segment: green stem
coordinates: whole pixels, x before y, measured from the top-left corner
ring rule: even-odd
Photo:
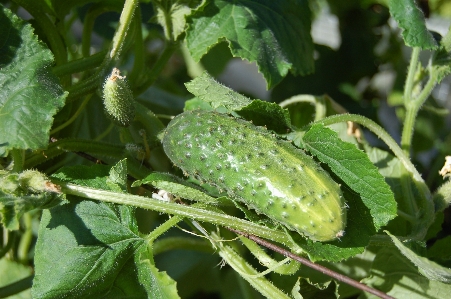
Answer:
[[[421,50],[419,47],[415,47],[412,51],[410,63],[404,89],[404,103],[407,103],[411,101],[412,93],[414,85],[414,81],[416,72],[417,72],[418,62],[420,51]]]
[[[120,145],[104,142],[72,138],[70,139],[65,139],[59,140],[50,144],[47,150],[36,152],[26,159],[24,166],[27,169],[34,167],[68,151],[71,152],[83,152],[102,157],[111,157],[119,159],[123,158],[125,149],[124,145]]]
[[[324,125],[329,125],[341,122],[345,122],[349,121],[358,123],[366,127],[384,141],[387,145],[401,162],[408,171],[413,175],[414,179],[420,182],[424,182],[420,174],[410,160],[396,142],[385,130],[372,120],[360,115],[350,114],[338,114],[326,118],[318,122]],[[430,194],[429,190],[425,194]]]
[[[110,48],[110,53],[106,60],[111,59],[109,60],[113,61],[117,60],[120,55],[123,44],[130,25],[133,19],[133,15],[136,8],[140,0],[126,0],[119,20],[119,25],[113,38],[111,47]]]
[[[73,86],[69,91],[69,95],[66,101],[69,103],[83,96],[93,92],[101,85],[104,78],[112,64],[119,59],[130,24],[133,19],[133,14],[139,0],[126,0],[119,20],[119,24],[112,41],[109,52],[105,57],[101,65],[93,75]]]
[[[103,50],[99,52],[90,56],[85,57],[77,59],[55,67],[52,70],[56,76],[60,76],[67,75],[87,70],[93,68],[98,67],[102,62],[108,50]]]
[[[13,158],[14,163],[12,171],[15,172],[20,172],[24,169],[25,151],[20,149],[13,149],[11,152],[12,160]]]
[[[22,236],[19,243],[18,252],[18,258],[21,263],[26,264],[28,261],[28,256],[33,236],[32,227],[32,215],[29,213],[25,213],[23,216],[24,225],[25,231]]]
[[[153,242],[155,240],[177,224],[179,222],[183,220],[183,217],[179,216],[173,216],[168,220],[163,223],[151,232],[146,239],[149,243]]]
[[[285,233],[272,229],[244,220],[231,216],[194,207],[177,204],[175,203],[165,202],[151,198],[96,189],[63,182],[54,181],[59,184],[63,193],[74,195],[86,198],[94,199],[107,202],[129,205],[164,213],[186,217],[219,225],[250,233],[287,245],[289,241]]]
[[[146,90],[151,86],[152,86],[155,81],[159,76],[162,71],[173,54],[178,47],[178,43],[173,43],[169,42],[153,66],[150,71],[147,72],[147,75],[141,84],[137,88],[134,92],[135,95],[138,95],[142,93]]]
[[[433,68],[430,68],[430,75],[428,80],[426,84],[420,93],[417,98],[405,101],[406,115],[404,122],[402,135],[401,140],[401,146],[407,155],[409,155],[413,134],[415,121],[418,113],[420,109],[430,95],[437,82],[437,75]]]
[[[16,238],[16,232],[7,230],[4,227],[4,236],[7,236],[7,242],[4,247],[1,247],[0,250],[0,259],[4,257],[12,247],[15,242]]]
[[[82,40],[81,44],[82,48],[82,55],[87,58],[90,54],[91,44],[91,39],[94,26],[96,18],[103,13],[104,13],[110,10],[105,7],[106,6],[92,5],[88,10],[85,16],[83,23]]]
[[[154,241],[152,251],[154,255],[155,255],[172,250],[180,249],[185,250],[189,250],[208,253],[215,253],[210,243],[205,241],[206,240],[201,240],[193,238],[183,237],[168,237],[160,240]]]
[[[76,120],[76,119],[80,114],[89,101],[91,99],[92,95],[88,95],[83,101],[80,105],[77,110],[71,118],[64,123],[59,126],[51,131],[49,135],[53,135],[66,127]]]
[[[19,293],[32,287],[32,286],[34,275],[31,275],[27,277],[15,282],[5,286],[1,287],[0,288],[0,298],[6,298]]]
[[[141,75],[145,65],[144,56],[144,45],[142,33],[141,12],[139,5],[136,10],[134,21],[134,37],[133,41],[134,53],[134,60],[133,67],[128,77],[129,82],[133,85],[137,82],[137,78]]]
[[[229,265],[244,279],[266,298],[272,298],[289,299],[289,297],[264,277],[258,277],[259,272],[250,265],[237,253],[229,246],[225,245],[219,237],[212,233],[212,237],[217,241],[216,243],[219,249],[219,254],[224,260]]]

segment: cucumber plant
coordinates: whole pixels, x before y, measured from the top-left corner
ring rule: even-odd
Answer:
[[[49,1],[13,0],[0,4],[0,137],[0,297],[23,298],[326,298],[380,297],[385,298],[439,298],[451,292],[449,208],[449,164],[439,172],[451,149],[447,105],[440,92],[432,92],[439,83],[446,83],[451,69],[451,32],[430,32],[423,13],[413,0],[385,1],[303,1],[149,0]],[[246,96],[218,82],[217,77],[227,83],[243,81],[239,72],[230,76],[228,72],[239,59],[254,63],[266,84],[266,100],[250,99],[252,76],[239,88]],[[323,13],[334,15],[339,23],[340,44],[324,46],[311,29],[312,21]],[[429,1],[433,13],[447,16],[446,3]],[[410,49],[410,62],[405,62],[405,49]],[[392,84],[380,84],[381,77]]]

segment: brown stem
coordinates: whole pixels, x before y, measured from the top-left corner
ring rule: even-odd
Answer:
[[[289,251],[269,242],[254,235],[239,231],[231,228],[227,228],[227,229],[245,237],[263,246],[299,262],[300,263],[316,270],[326,275],[331,277],[336,280],[340,281],[363,291],[367,292],[384,299],[396,299],[390,296],[383,292],[376,289],[370,287],[346,276],[331,270],[323,266],[314,263],[307,259],[294,254]]]

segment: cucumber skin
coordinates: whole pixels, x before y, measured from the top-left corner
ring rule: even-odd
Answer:
[[[308,237],[314,241],[330,241],[343,236],[346,223],[346,210],[342,194],[338,184],[309,156],[286,141],[279,140],[263,128],[255,126],[249,122],[212,111],[195,110],[182,113],[173,119],[168,125],[163,138],[163,146],[166,153],[173,163],[187,174],[191,175],[199,180],[227,191],[228,195],[235,200],[245,203],[249,207],[284,225],[288,228]]]

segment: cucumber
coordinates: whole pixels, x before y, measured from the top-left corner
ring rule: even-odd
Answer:
[[[339,185],[308,155],[288,142],[279,139],[262,127],[258,127],[247,121],[212,111],[197,110],[184,112],[173,119],[164,132],[163,141],[164,150],[173,163],[184,171],[185,175],[190,175],[202,181],[226,191],[232,199],[241,202],[281,224],[315,241],[330,241],[343,236],[346,223],[346,208]]]

